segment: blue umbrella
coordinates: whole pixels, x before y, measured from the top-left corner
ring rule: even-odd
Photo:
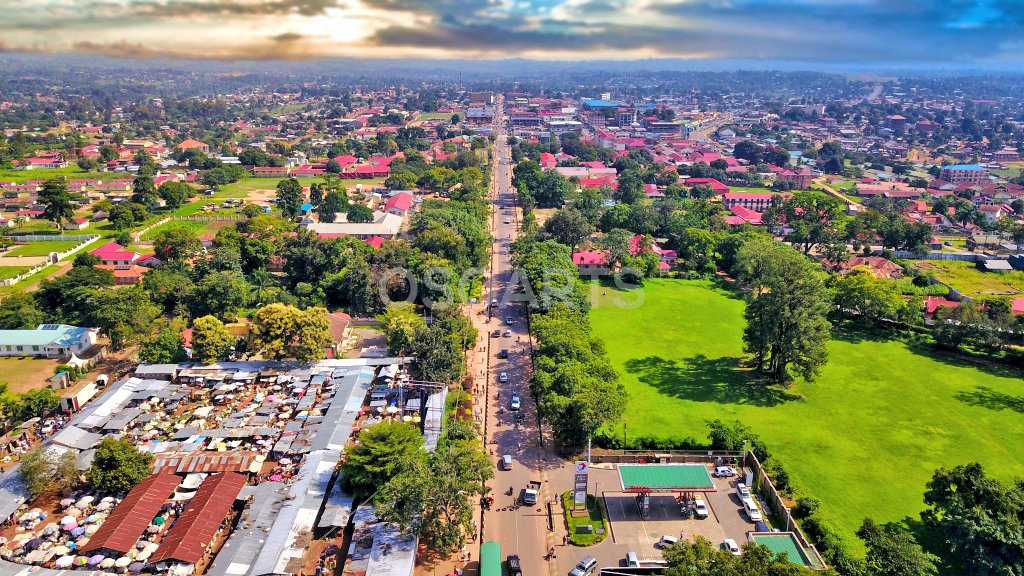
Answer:
[[[77,527],[71,531],[72,536],[78,537],[84,534],[85,534],[86,530],[84,527]]]

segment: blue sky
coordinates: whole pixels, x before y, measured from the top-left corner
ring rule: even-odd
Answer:
[[[828,63],[855,62],[884,65],[937,64],[954,66],[1001,65],[1013,67],[1024,63],[1024,0],[382,0],[0,0],[0,49],[10,51],[101,54],[137,57],[164,56],[217,59],[290,59],[340,56],[400,58],[456,58],[623,59],[665,57],[708,59],[785,60]]]

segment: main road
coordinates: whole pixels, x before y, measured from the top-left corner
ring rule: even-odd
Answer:
[[[556,543],[555,534],[549,530],[548,503],[554,496],[548,488],[547,472],[561,465],[543,446],[536,408],[529,391],[531,372],[531,349],[527,316],[527,303],[514,300],[514,275],[510,247],[518,236],[522,216],[511,181],[512,169],[511,156],[504,124],[503,101],[499,95],[495,108],[495,136],[491,196],[491,231],[494,238],[490,273],[483,293],[482,314],[477,316],[478,324],[487,336],[485,431],[486,443],[497,471],[489,484],[494,501],[492,509],[484,512],[481,543],[492,539],[500,544],[503,558],[511,554],[519,555],[525,576],[555,574],[555,560],[546,558],[548,549]],[[541,481],[542,487],[537,505],[515,507],[528,481]],[[512,457],[512,470],[504,470],[500,462],[505,454]],[[512,410],[512,396],[519,398],[520,410]]]

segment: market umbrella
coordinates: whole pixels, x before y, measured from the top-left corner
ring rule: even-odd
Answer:
[[[88,565],[94,566],[100,564],[105,558],[105,556],[100,554],[96,554],[88,559]]]
[[[161,512],[165,512],[173,508],[174,508],[175,504],[171,502],[169,502],[164,504],[161,508]]]
[[[148,560],[148,559],[152,554],[152,553],[144,550],[137,555],[137,560],[142,561]]]
[[[75,537],[81,536],[85,534],[86,532],[86,528],[84,527],[79,526],[71,530],[71,535]]]
[[[269,480],[275,482],[281,481],[284,478],[279,474],[274,474],[269,477]]]
[[[60,556],[67,554],[69,551],[68,547],[67,547],[63,545],[57,545],[59,546],[55,546],[52,550],[55,554],[56,555],[62,555]]]
[[[132,559],[127,556],[122,556],[124,557],[118,558],[115,562],[115,567],[122,568],[126,568],[131,563]]]
[[[77,523],[75,522],[71,522],[73,523],[66,524],[62,524],[62,528],[67,531],[72,531],[78,528],[79,527]]]
[[[60,524],[63,525],[75,523],[77,523],[77,519],[73,516],[67,515],[61,519]]]
[[[55,561],[55,567],[60,568],[67,568],[71,566],[74,562],[75,557],[70,555],[62,556]]]
[[[94,524],[86,527],[85,530],[86,534],[90,535],[94,534],[98,531],[99,527],[98,525]]]
[[[88,561],[88,558],[84,556],[76,556],[74,564],[77,566],[83,566],[87,565]]]
[[[57,532],[59,528],[57,524],[51,522],[45,526],[42,532],[43,534],[48,536],[53,534]]]
[[[8,541],[9,540],[5,537],[0,536],[0,546],[6,545]]]
[[[152,554],[156,552],[160,545],[157,543],[147,543],[146,548],[142,552],[146,554],[147,556]]]
[[[73,506],[66,511],[66,514],[72,516],[76,518],[80,517],[84,515],[83,511]]]
[[[144,569],[145,565],[143,562],[135,562],[128,565],[128,571],[134,573],[139,573]]]
[[[165,522],[166,524],[166,518],[162,516],[156,516],[158,517],[154,518],[152,524],[156,526],[162,526]]]
[[[91,514],[82,521],[83,524],[88,524],[96,522],[99,517],[97,514]]]
[[[145,540],[141,540],[136,543],[135,548],[139,550],[141,550],[145,548],[148,543],[149,542],[143,541]]]
[[[104,501],[97,504],[96,509],[98,511],[105,511],[110,509],[113,503]]]
[[[112,558],[106,558],[99,563],[99,568],[104,569],[108,569],[114,567],[116,560]]]
[[[32,551],[38,548],[44,541],[40,538],[34,538],[25,542],[22,546],[23,549],[27,551]]]
[[[112,496],[107,496],[103,498],[102,497],[101,502],[105,503],[110,502],[108,503],[113,503],[116,499]]]
[[[79,499],[74,505],[78,508],[84,508],[96,500],[92,495],[88,495]]]
[[[155,525],[150,525],[146,530],[147,533],[154,534],[159,532],[160,531],[160,527]]]

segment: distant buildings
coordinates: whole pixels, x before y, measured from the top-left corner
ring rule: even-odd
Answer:
[[[939,178],[940,179],[955,185],[964,183],[973,184],[983,184],[988,182],[990,174],[989,170],[979,165],[974,164],[968,165],[963,164],[946,166],[941,168]]]

